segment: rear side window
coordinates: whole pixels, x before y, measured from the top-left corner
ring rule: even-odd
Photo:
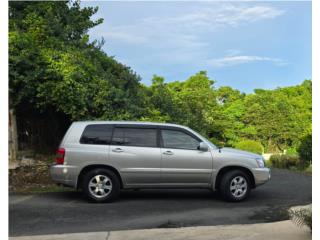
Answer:
[[[164,149],[165,148],[184,149],[195,150],[197,149],[199,145],[199,141],[191,136],[183,132],[174,130],[161,130],[163,145]]]
[[[134,128],[115,128],[112,140],[112,144],[117,145],[129,146],[148,147],[157,147],[157,131],[156,129]]]
[[[85,144],[107,145],[111,143],[110,142],[112,133],[112,125],[102,124],[94,124],[92,125],[88,125],[84,130],[80,140],[80,143]]]

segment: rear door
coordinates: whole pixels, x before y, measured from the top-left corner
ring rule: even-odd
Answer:
[[[162,146],[161,151],[162,162],[161,169],[161,182],[168,185],[197,186],[208,185],[210,182],[212,171],[212,156],[210,151],[201,151],[197,149],[201,140],[187,130],[178,128],[161,128],[161,142]]]
[[[110,150],[110,159],[117,164],[126,185],[151,185],[158,184],[160,180],[160,167],[161,157],[159,145],[158,131],[157,127],[150,126],[128,125],[130,126],[122,125],[116,125],[113,132]]]

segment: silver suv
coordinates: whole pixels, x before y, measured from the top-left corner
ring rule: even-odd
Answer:
[[[87,121],[85,122],[74,122],[70,127],[65,135],[57,152],[56,162],[50,169],[51,177],[55,182],[82,190],[89,200],[97,202],[108,202],[114,200],[122,189],[159,188],[206,188],[219,191],[227,201],[241,201],[249,195],[251,189],[266,182],[270,179],[270,170],[265,167],[263,156],[230,148],[218,148],[200,134],[185,126],[173,124],[113,121]]]

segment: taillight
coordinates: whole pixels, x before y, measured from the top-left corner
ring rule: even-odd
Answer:
[[[59,148],[56,153],[56,164],[63,164],[64,162],[65,153],[65,149],[63,148]]]

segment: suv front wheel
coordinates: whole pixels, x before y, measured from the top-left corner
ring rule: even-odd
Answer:
[[[94,169],[86,173],[84,177],[83,184],[82,188],[85,195],[90,201],[97,202],[110,202],[114,200],[118,195],[120,191],[120,183],[117,175],[113,172],[107,169],[103,169],[97,168],[99,169]]]
[[[251,184],[248,175],[244,172],[240,170],[233,170],[224,174],[221,180],[219,188],[221,194],[224,199],[228,201],[232,201],[234,202],[241,201],[248,197],[249,194],[251,189]]]

